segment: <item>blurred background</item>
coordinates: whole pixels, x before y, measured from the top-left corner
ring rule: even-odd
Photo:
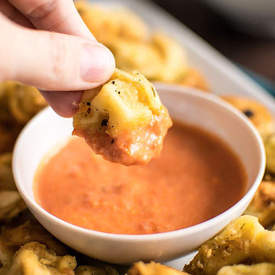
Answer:
[[[268,84],[273,85],[275,82],[275,0],[180,0],[151,0],[155,3],[180,20],[181,22],[194,31],[224,55],[242,67],[260,75],[273,82]]]

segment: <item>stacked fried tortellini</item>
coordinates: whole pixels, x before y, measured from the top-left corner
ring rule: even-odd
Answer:
[[[203,76],[196,70],[190,67],[187,61],[186,53],[183,47],[173,39],[164,34],[159,32],[153,33],[149,30],[148,26],[136,15],[126,8],[107,8],[103,6],[88,3],[88,1],[79,0],[75,2],[76,7],[80,15],[97,40],[109,47],[115,56],[117,67],[126,71],[130,71],[137,70],[143,74],[151,81],[180,84],[197,88],[203,90],[208,90],[208,86]]]

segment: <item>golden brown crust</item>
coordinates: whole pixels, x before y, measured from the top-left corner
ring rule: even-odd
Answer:
[[[156,90],[146,78],[137,72],[131,73],[127,73],[117,69],[110,80],[101,87],[99,92],[95,95],[92,91],[88,91],[84,94],[79,106],[79,110],[74,116],[74,129],[73,134],[84,137],[86,141],[97,154],[101,154],[104,158],[113,162],[117,162],[125,165],[144,164],[148,162],[154,157],[158,156],[162,148],[163,139],[166,135],[167,131],[171,126],[172,122],[166,109],[161,103]]]
[[[194,68],[188,68],[188,69],[182,79],[179,83],[181,85],[195,88],[206,92],[210,92],[209,85],[204,77],[199,71]]]
[[[248,261],[252,263],[271,262],[271,263],[275,262],[275,232],[266,230],[261,226],[256,217],[245,215],[232,222],[215,237],[204,243],[199,249],[198,253],[190,263],[184,267],[185,271],[189,272],[193,275],[215,275],[224,266],[225,266],[243,263]]]
[[[223,99],[235,107],[248,117],[257,129],[261,135],[264,139],[268,136],[275,131],[275,127],[273,119],[271,114],[267,108],[263,105],[262,104],[251,99],[237,96],[226,95],[221,97]]]
[[[275,182],[271,181],[263,181],[259,187],[252,201],[249,206],[245,212],[246,214],[251,215],[258,217],[259,221],[264,227],[268,227],[274,224],[275,222]]]
[[[137,262],[128,270],[127,274],[130,275],[188,275],[188,273],[179,271],[177,270],[161,264],[159,263],[153,262],[147,263],[141,262]]]
[[[259,263],[261,264],[247,265],[240,265],[228,266],[221,268],[217,274],[218,275],[274,275],[275,273],[275,264],[273,263]]]

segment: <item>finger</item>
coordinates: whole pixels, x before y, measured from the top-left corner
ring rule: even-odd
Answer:
[[[32,23],[36,28],[68,34],[75,35],[90,39],[94,39],[93,35],[90,32],[86,26],[83,22],[74,5],[72,0],[11,0],[9,1],[18,8]],[[52,95],[47,97],[48,103],[58,112],[58,108],[63,109],[70,109],[74,101],[68,102],[69,97],[65,99],[66,95],[65,93],[63,100],[57,100],[57,98],[60,99],[60,95],[53,95],[57,92],[52,92]],[[74,111],[71,109],[71,113]],[[59,114],[61,114],[62,110]]]
[[[82,92],[59,92],[45,91],[41,91],[42,94],[46,100],[48,102],[55,112],[64,117],[70,117],[76,112],[78,108],[78,104],[81,100]]]
[[[108,49],[94,41],[67,35],[27,29],[17,26],[2,16],[0,17],[1,23],[0,36],[6,38],[0,42],[0,69],[2,78],[20,81],[26,84],[32,85],[43,90],[69,91],[78,90],[86,90],[97,86],[108,80],[114,70],[115,65],[113,56]]]
[[[80,36],[90,39],[94,39],[94,38],[82,20],[76,9],[72,0],[8,0],[13,5],[29,19],[36,28],[51,31],[68,34]]]
[[[32,28],[33,26],[29,20],[25,17],[14,7],[7,1],[5,0],[0,0],[0,11],[8,18],[14,22],[23,26],[26,27]]]

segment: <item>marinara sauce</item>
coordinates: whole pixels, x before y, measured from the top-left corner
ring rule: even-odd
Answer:
[[[236,155],[218,138],[200,129],[190,126],[175,123],[165,139],[164,147],[160,157],[143,166],[125,166],[107,161],[93,152],[83,139],[74,137],[62,148],[46,162],[42,163],[37,173],[34,188],[36,199],[45,210],[65,221],[78,226],[103,232],[123,234],[147,234],[165,232],[188,227],[200,223],[216,216],[232,206],[243,196],[246,189],[247,178],[242,164]]]

